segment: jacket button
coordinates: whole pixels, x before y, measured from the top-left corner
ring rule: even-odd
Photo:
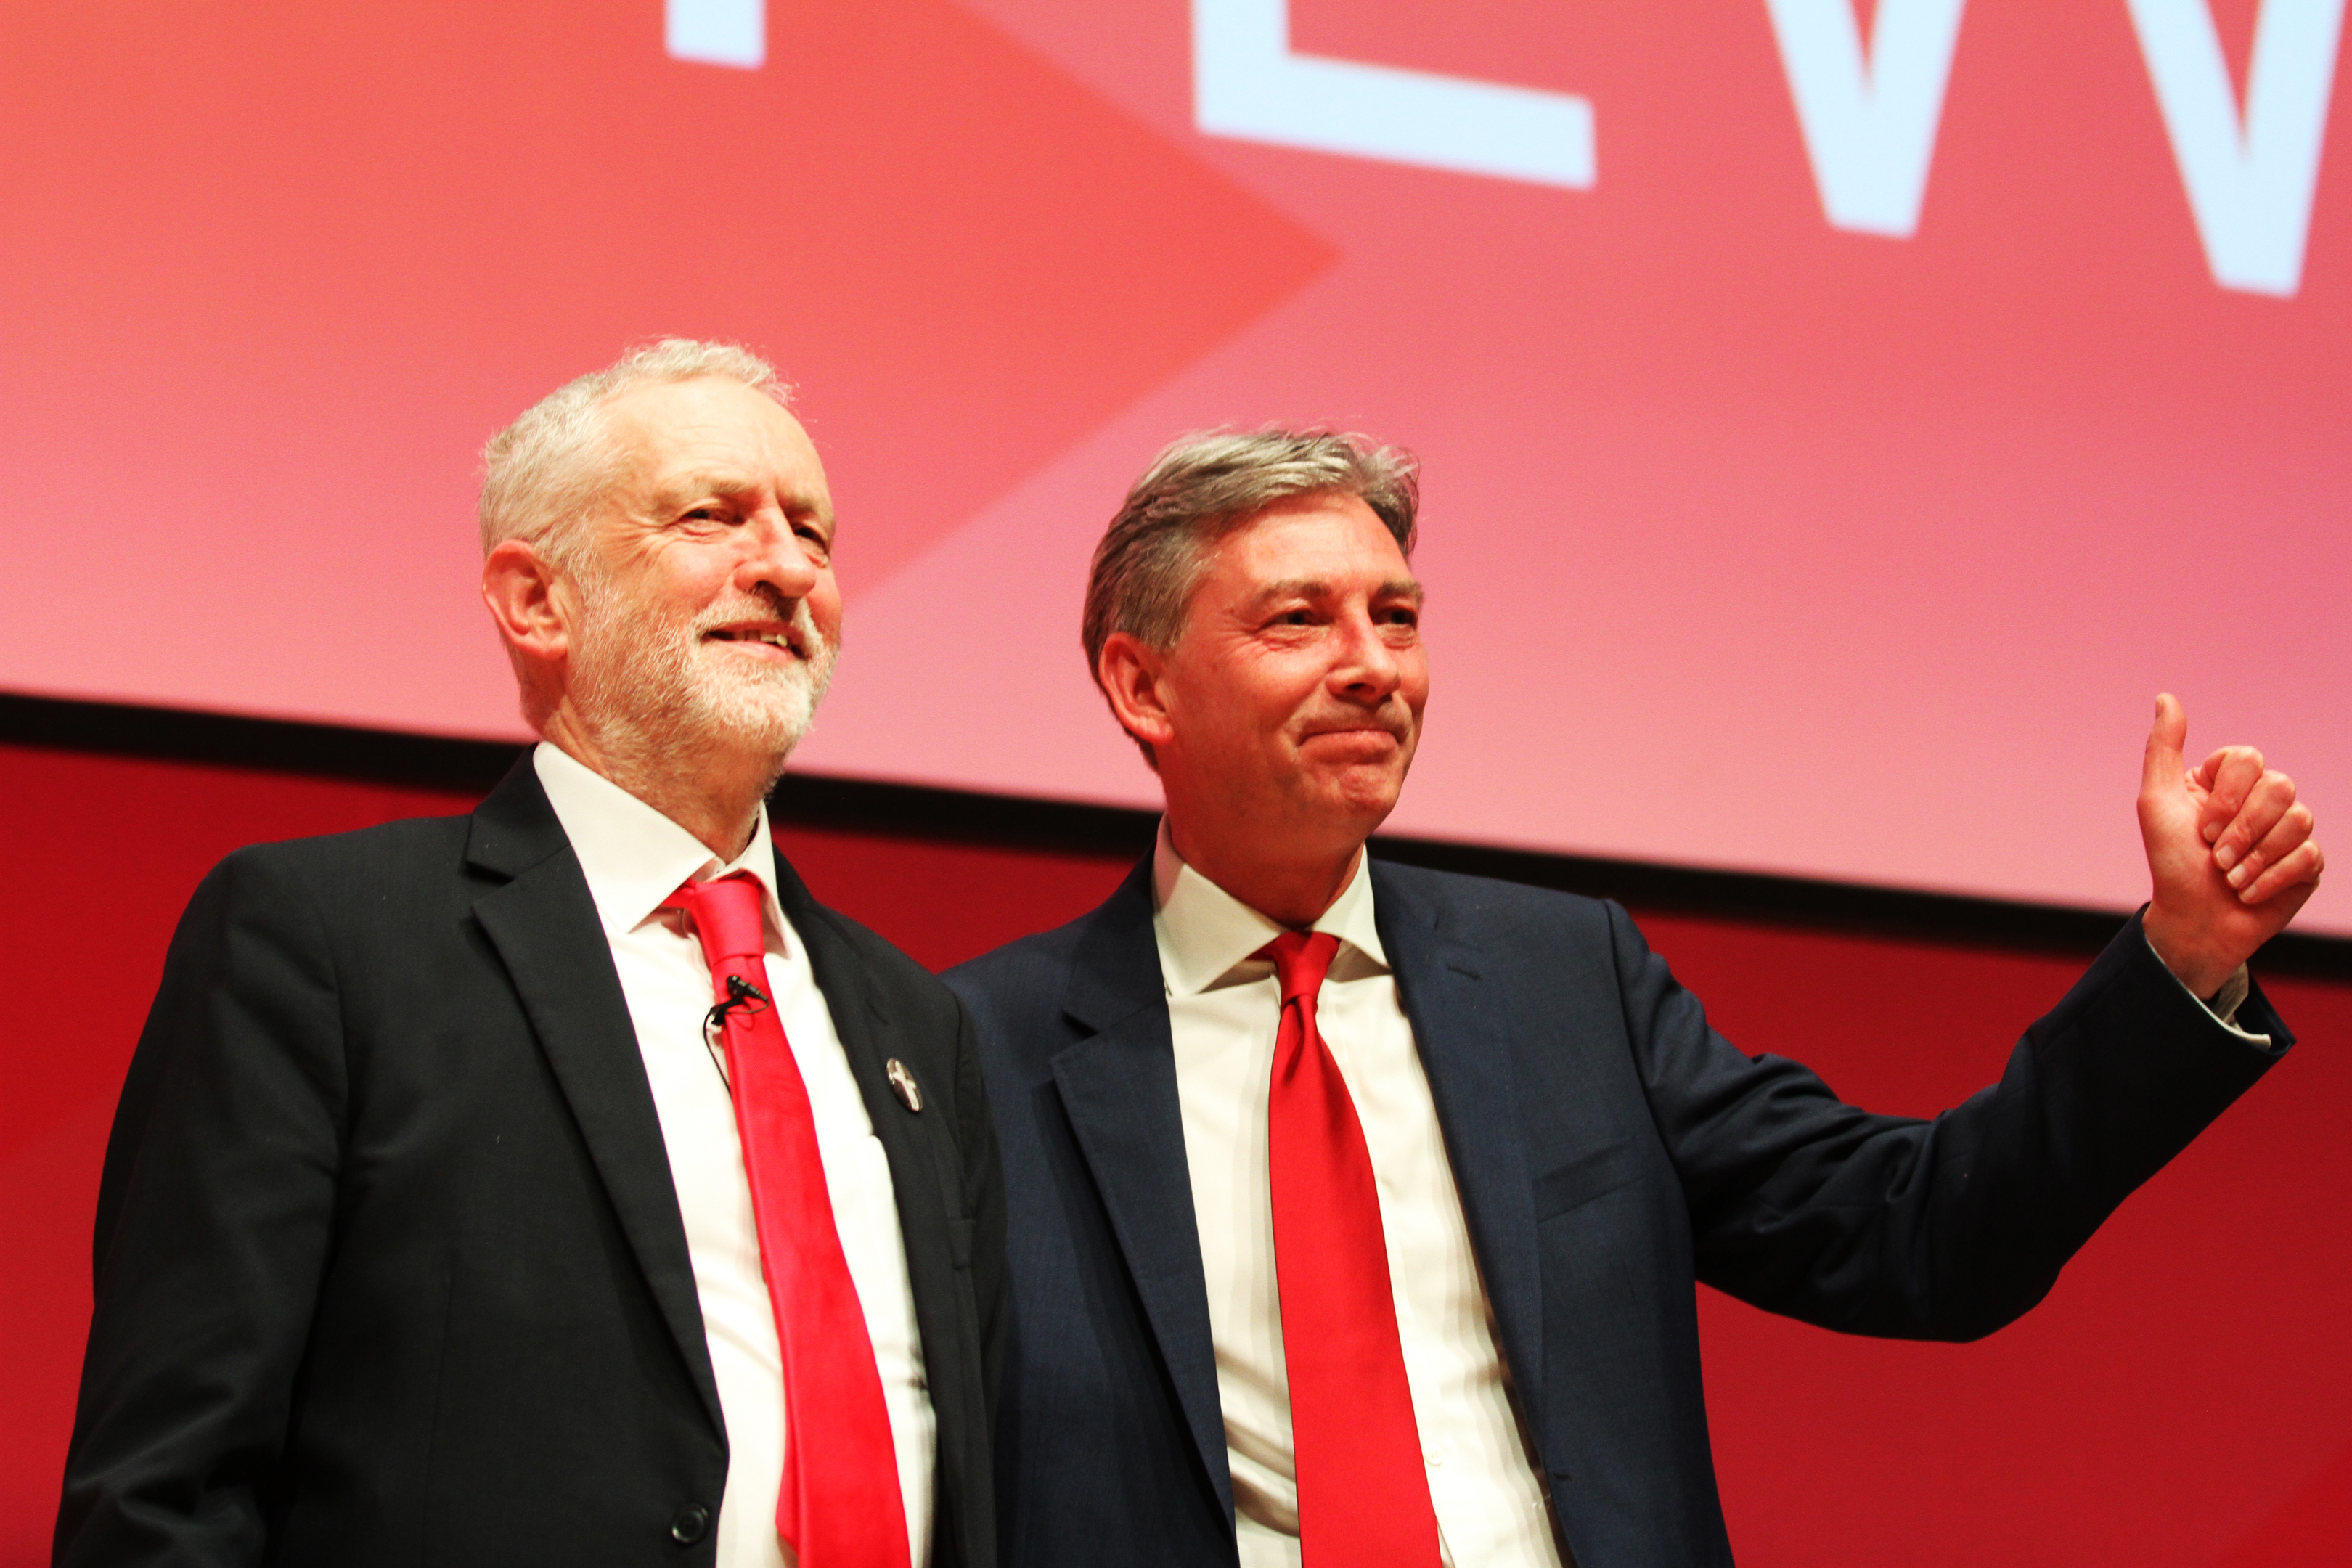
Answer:
[[[682,1545],[692,1545],[702,1540],[708,1531],[710,1521],[709,1510],[698,1504],[688,1504],[680,1509],[675,1516],[670,1530],[671,1539]]]

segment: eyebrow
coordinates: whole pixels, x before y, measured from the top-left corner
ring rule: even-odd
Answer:
[[[1253,606],[1288,597],[1321,598],[1331,596],[1337,590],[1326,580],[1308,578],[1282,579],[1267,584],[1253,595],[1249,602]],[[1425,596],[1423,585],[1416,578],[1390,579],[1378,586],[1371,596],[1382,599],[1404,598],[1420,605]]]
[[[656,504],[666,510],[677,508],[704,496],[732,496],[758,487],[747,475],[738,471],[712,469],[681,475],[661,485],[654,494]]]

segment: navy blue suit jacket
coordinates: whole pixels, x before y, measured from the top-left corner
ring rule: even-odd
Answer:
[[[2053,1012],[2027,1030],[1999,1083],[1933,1121],[1874,1115],[1845,1104],[1801,1065],[1734,1050],[1613,903],[1375,862],[1377,923],[1419,1045],[1507,1365],[1563,1534],[1580,1568],[1728,1563],[1702,1398],[1694,1281],[1821,1326],[1874,1335],[1964,1340],[1996,1330],[2034,1304],[2104,1216],[2269,1068],[2290,1037],[2258,993],[2238,1017],[2274,1044],[2262,1050],[2225,1030],[2162,968],[2133,920]],[[1147,863],[1088,916],[950,972],[977,1024],[1007,1183],[1012,1320],[997,1442],[1003,1561],[1010,1564],[1233,1565],[1233,1500]]]

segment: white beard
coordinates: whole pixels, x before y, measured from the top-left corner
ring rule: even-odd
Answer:
[[[583,612],[570,661],[573,700],[609,753],[652,767],[664,756],[713,751],[765,755],[775,776],[808,730],[829,683],[837,647],[821,635],[804,600],[792,603],[790,620],[805,658],[784,662],[748,658],[701,635],[709,627],[779,616],[780,605],[763,600],[721,605],[691,621],[672,620],[660,606],[635,601],[619,584],[592,567],[579,574]]]

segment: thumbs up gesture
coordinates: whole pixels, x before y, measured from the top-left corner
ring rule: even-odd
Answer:
[[[2250,746],[2229,746],[2214,752],[2191,772],[2184,762],[2187,719],[2179,700],[2167,693],[2158,699],[2155,722],[2147,743],[2137,811],[2153,886],[2143,929],[2159,958],[2197,996],[2211,997],[2254,951],[2286,924],[2317,886],[2324,862],[2309,808],[2296,802],[2293,780],[2266,767],[2262,752]]]

